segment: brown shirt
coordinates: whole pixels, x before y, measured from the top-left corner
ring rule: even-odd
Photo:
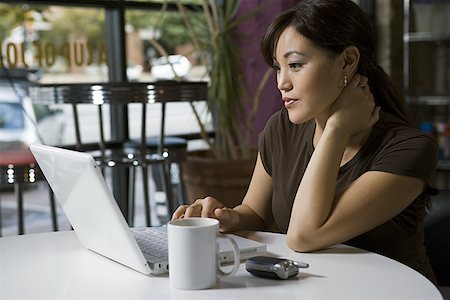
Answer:
[[[348,162],[340,168],[337,181],[336,194],[340,193],[366,171],[380,171],[413,177],[423,180],[428,188],[431,183],[437,163],[437,147],[435,141],[417,129],[408,126],[390,114],[382,113],[379,120],[375,125],[369,138],[360,151]],[[296,193],[314,149],[313,140],[315,125],[314,119],[299,125],[290,123],[286,109],[282,109],[271,117],[260,136],[259,149],[264,167],[273,180],[272,210],[276,223],[282,232],[287,232],[294,200]],[[434,277],[424,245],[423,224],[426,204],[429,196],[426,192],[418,197],[404,210],[392,219],[377,227],[346,242],[350,245],[381,254],[401,262],[417,270],[434,282]]]

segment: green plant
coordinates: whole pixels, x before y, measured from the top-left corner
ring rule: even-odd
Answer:
[[[245,80],[241,64],[241,51],[235,41],[238,26],[243,22],[258,12],[259,7],[250,12],[238,17],[237,13],[241,0],[203,0],[200,5],[201,11],[188,10],[181,0],[177,0],[176,3],[188,32],[196,54],[201,62],[205,67],[209,79],[208,96],[208,109],[213,114],[215,135],[214,139],[210,139],[201,121],[198,113],[192,103],[191,105],[200,127],[202,138],[209,146],[214,157],[220,159],[237,159],[250,157],[252,126],[259,104],[259,98],[262,88],[265,84],[271,71],[266,72],[252,100],[250,112],[248,108],[250,97],[244,86]],[[156,41],[152,41],[154,47],[163,55],[168,55]]]
[[[259,106],[260,94],[272,70],[268,69],[264,75],[255,94],[251,98],[245,87],[245,80],[241,62],[241,50],[235,41],[238,34],[238,26],[259,12],[260,7],[240,16],[236,16],[241,0],[203,0],[201,5],[204,18],[202,34],[197,34],[192,25],[193,18],[188,15],[188,11],[183,6],[180,0],[177,0],[177,4],[187,28],[190,33],[196,51],[206,66],[209,77],[208,106],[214,117],[215,138],[211,143],[206,135],[202,138],[208,142],[214,156],[220,159],[228,159],[249,158],[251,147],[250,141],[252,133],[253,123]]]
[[[244,113],[242,104],[243,88],[242,83],[244,79],[241,67],[239,47],[237,47],[233,40],[234,31],[239,23],[235,18],[240,1],[234,0],[226,1],[221,5],[216,1],[203,2],[203,11],[206,21],[206,36],[200,41],[191,29],[191,38],[195,41],[194,46],[207,67],[208,74],[210,79],[208,92],[209,108],[213,114],[215,123],[215,138],[213,143],[210,143],[210,147],[216,158],[237,158],[239,154],[236,145],[240,146],[243,153],[247,152],[246,145],[240,126],[240,122]],[[185,23],[189,30],[190,19],[186,16],[186,12],[180,4],[179,7]]]

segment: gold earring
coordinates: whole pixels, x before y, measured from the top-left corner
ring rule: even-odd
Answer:
[[[348,82],[347,76],[345,74],[344,79],[344,87],[347,86]]]

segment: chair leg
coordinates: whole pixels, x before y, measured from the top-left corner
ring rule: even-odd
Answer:
[[[172,187],[170,175],[170,162],[166,161],[161,164],[161,165],[164,183],[164,185],[166,193],[166,197],[168,213],[168,217],[170,218],[170,217],[173,213],[175,208],[173,196],[173,192]]]
[[[150,201],[149,195],[148,176],[148,168],[145,162],[142,166],[142,176],[143,182],[144,202],[144,207],[145,211],[146,223],[147,226],[151,226]]]
[[[187,198],[186,191],[183,181],[183,172],[182,163],[178,163],[177,166],[178,166],[179,178],[179,201],[178,205],[189,204],[189,202]]]
[[[52,223],[53,231],[58,231],[58,223],[56,207],[54,194],[52,190],[48,184],[47,184],[49,191],[50,206],[51,212]]]
[[[17,199],[18,220],[18,234],[22,236],[25,232],[24,227],[24,216],[23,197],[22,185],[19,181],[14,183],[14,188]]]
[[[128,222],[129,226],[133,227],[135,222],[134,218],[135,212],[135,182],[136,168],[135,166],[131,166],[129,170],[130,175],[129,178],[129,183],[130,189],[129,187],[128,205],[129,203],[128,212]]]

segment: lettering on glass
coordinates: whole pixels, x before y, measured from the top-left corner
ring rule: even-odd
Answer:
[[[56,62],[58,57],[63,58],[68,67],[75,67],[86,66],[94,64],[99,65],[106,65],[106,49],[103,42],[93,46],[85,42],[68,42],[59,46],[52,43],[42,43],[39,41],[35,41],[27,48],[24,43],[9,43],[3,44],[0,48],[0,67],[16,68],[19,67],[44,67],[51,68]]]

